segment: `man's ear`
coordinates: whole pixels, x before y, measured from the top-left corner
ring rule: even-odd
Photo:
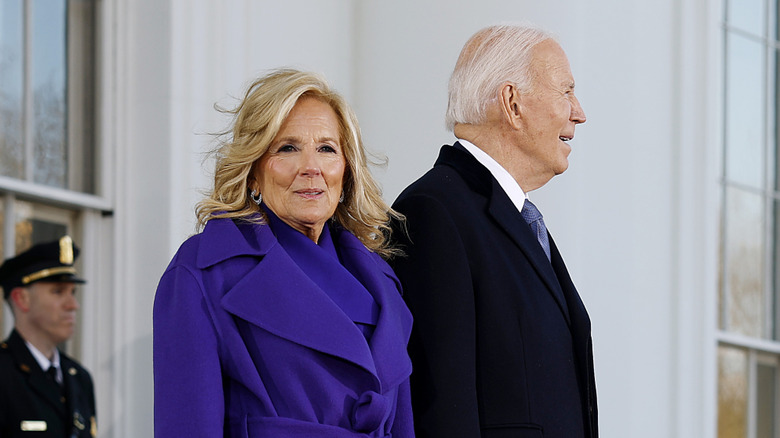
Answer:
[[[9,298],[16,308],[25,313],[30,310],[30,293],[28,289],[23,287],[14,287],[11,291]]]
[[[518,89],[513,83],[505,82],[500,91],[499,100],[503,115],[506,122],[511,126],[516,129],[520,128],[520,124],[523,114],[522,99]]]

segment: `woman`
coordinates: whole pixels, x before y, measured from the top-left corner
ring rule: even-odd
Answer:
[[[388,222],[398,215],[385,204],[369,172],[356,119],[346,102],[315,74],[279,69],[255,81],[235,111],[231,137],[218,148],[214,190],[196,209],[203,231],[184,242],[159,283],[154,306],[155,436],[162,437],[413,437],[408,381],[412,366],[405,349],[411,327],[411,316],[401,298],[399,282],[380,255],[390,255]]]

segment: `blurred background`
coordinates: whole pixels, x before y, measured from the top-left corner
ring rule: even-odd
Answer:
[[[780,209],[778,137],[780,105],[778,0],[394,0],[1,0],[0,5],[0,245],[6,257],[68,231],[82,248],[79,270],[90,282],[81,289],[80,330],[65,348],[91,370],[96,383],[100,436],[116,438],[153,436],[152,307],[157,282],[177,247],[195,231],[194,206],[211,183],[213,165],[205,154],[216,145],[213,134],[230,122],[213,107],[234,105],[248,84],[266,69],[289,66],[323,73],[356,109],[367,147],[388,164],[374,169],[388,202],[432,165],[440,146],[455,141],[444,128],[447,80],[463,43],[478,29],[495,23],[534,23],[555,33],[568,55],[588,122],[577,129],[568,171],[532,194],[563,254],[592,318],[602,437],[780,438]],[[2,321],[4,338],[14,324],[6,308]]]

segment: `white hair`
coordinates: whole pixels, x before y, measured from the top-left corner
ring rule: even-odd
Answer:
[[[508,82],[515,84],[521,93],[529,92],[532,84],[532,77],[530,67],[532,56],[532,49],[541,42],[556,38],[551,34],[536,27],[521,25],[495,25],[480,30],[467,41],[462,50],[450,79],[448,89],[448,106],[445,119],[446,127],[451,132],[456,124],[480,124],[486,122],[486,111],[490,102],[497,98],[501,84]]]

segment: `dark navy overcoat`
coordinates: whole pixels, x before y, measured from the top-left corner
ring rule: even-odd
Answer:
[[[535,235],[491,172],[459,144],[443,147],[433,168],[409,187],[398,198],[393,207],[406,216],[408,234],[397,232],[407,256],[394,259],[394,268],[404,286],[404,296],[414,316],[415,325],[409,347],[415,370],[411,384],[417,437],[520,438],[597,438],[597,407],[590,318],[552,236],[548,235],[552,257],[549,261]]]

